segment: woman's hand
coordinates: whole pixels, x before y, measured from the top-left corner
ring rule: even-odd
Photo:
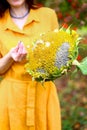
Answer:
[[[10,54],[13,60],[17,62],[19,62],[23,60],[23,58],[24,60],[27,54],[27,52],[22,42],[20,41],[16,47],[15,47],[10,50]]]

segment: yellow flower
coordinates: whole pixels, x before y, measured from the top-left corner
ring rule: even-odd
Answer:
[[[66,72],[71,65],[74,59],[76,59],[78,52],[78,44],[76,43],[80,43],[78,41],[79,38],[78,35],[75,31],[67,30],[60,29],[58,32],[58,30],[45,33],[39,36],[32,46],[31,45],[28,49],[29,54],[27,59],[29,60],[25,66],[27,72],[35,79],[39,81],[49,80],[53,80],[59,77],[63,74],[64,74],[66,69]]]

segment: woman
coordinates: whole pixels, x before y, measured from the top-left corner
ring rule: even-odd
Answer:
[[[1,0],[0,3],[0,74],[3,78],[0,82],[0,130],[61,130],[60,108],[56,90],[55,85],[51,82],[45,82],[44,87],[39,83],[35,81],[32,81],[32,80],[31,76],[25,73],[24,65],[26,62],[25,58],[27,54],[27,50],[26,48],[31,44],[35,37],[39,35],[41,33],[48,31],[53,30],[58,27],[57,19],[55,13],[52,9],[41,7],[43,8],[39,8],[35,6],[33,0]]]

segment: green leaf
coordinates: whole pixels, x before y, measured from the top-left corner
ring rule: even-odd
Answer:
[[[79,62],[81,63],[76,66],[79,68],[83,75],[87,75],[87,57],[86,57],[81,61],[83,62]]]

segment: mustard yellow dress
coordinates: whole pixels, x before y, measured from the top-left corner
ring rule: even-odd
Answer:
[[[32,81],[32,80],[31,76],[25,73],[25,71],[24,67],[25,61],[23,61],[19,63],[18,62],[14,62],[13,64],[7,72],[3,75],[0,75],[4,78],[0,81],[0,130],[61,130],[61,120],[60,107],[58,99],[58,97],[54,83],[50,82],[45,82],[44,87],[39,83],[35,81]],[[22,30],[17,27],[12,20],[9,14],[9,10],[6,10],[5,14],[2,19],[1,17],[0,20],[0,54],[2,58],[12,47],[15,47],[20,39],[24,43],[26,47],[30,44],[31,44],[35,37],[41,33],[48,31],[53,30],[56,28],[58,28],[58,24],[57,19],[55,12],[51,9],[43,7],[35,10],[31,9],[27,20]]]

